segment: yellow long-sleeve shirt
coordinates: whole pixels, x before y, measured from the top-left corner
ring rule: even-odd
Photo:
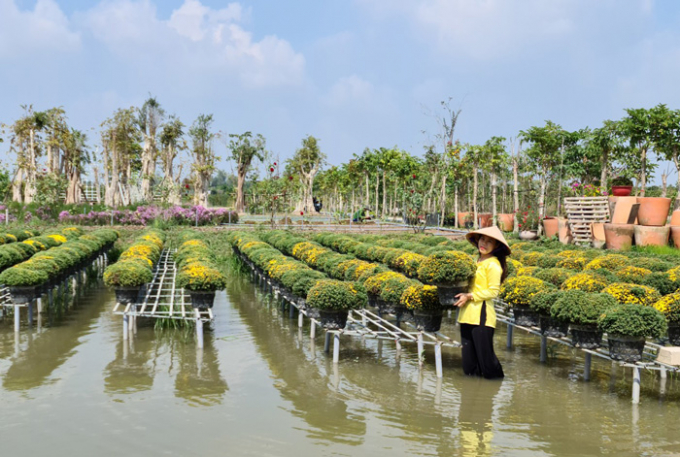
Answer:
[[[479,325],[480,323],[482,307],[486,301],[486,317],[485,326],[496,328],[496,315],[492,300],[499,295],[501,283],[502,268],[498,260],[495,256],[484,260],[478,264],[474,281],[471,292],[473,298],[464,305],[460,310],[457,322],[466,324]]]

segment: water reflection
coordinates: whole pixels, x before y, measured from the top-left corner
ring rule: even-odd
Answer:
[[[154,339],[144,337],[135,339],[130,343],[123,341],[122,336],[116,346],[116,352],[114,360],[107,365],[104,371],[104,392],[111,394],[125,394],[148,390],[152,388],[155,372],[155,362],[151,359],[154,352]]]
[[[271,310],[260,303],[256,292],[251,288],[240,288],[237,295],[231,287],[227,291],[233,305],[238,308],[241,318],[253,337],[259,353],[267,363],[276,381],[274,385],[279,391],[282,398],[293,404],[292,413],[306,422],[311,427],[306,430],[308,437],[326,443],[339,443],[351,445],[361,444],[366,433],[365,416],[352,410],[346,397],[332,388],[333,381],[331,367],[325,363],[321,365],[306,356],[303,346],[295,343],[294,331],[285,332],[278,321],[272,318]],[[275,307],[280,306],[272,301],[269,306]]]
[[[185,340],[186,344],[178,344],[176,348],[179,360],[179,369],[175,381],[175,396],[186,400],[189,405],[211,406],[221,403],[228,388],[227,382],[222,377],[216,350],[214,348],[212,343],[214,336],[209,332],[204,335],[205,349],[197,348],[194,342]]]
[[[458,419],[460,442],[460,450],[463,455],[490,456],[493,450],[491,445],[493,434],[492,414],[497,395],[502,385],[502,381],[468,378],[462,388]]]
[[[26,349],[18,353],[15,359],[3,378],[3,387],[8,390],[29,390],[43,385],[57,368],[76,353],[75,349],[82,343],[82,337],[90,333],[103,309],[95,300],[88,300],[71,318],[57,325],[34,336],[30,329]],[[47,309],[48,313],[53,311]]]

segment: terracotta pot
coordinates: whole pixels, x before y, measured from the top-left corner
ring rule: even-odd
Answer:
[[[612,186],[612,194],[615,196],[628,196],[631,194],[633,186],[632,185],[630,186]]]
[[[459,228],[463,228],[465,225],[465,221],[468,216],[471,213],[467,212],[459,212],[457,213],[458,219],[458,224]]]
[[[508,232],[513,231],[514,227],[514,213],[503,213],[498,215],[498,225],[501,230]]]
[[[671,226],[670,228],[671,234],[671,238],[675,247],[680,249],[680,226]]]
[[[600,249],[604,247],[606,243],[606,237],[604,231],[604,223],[592,223],[591,226],[592,239],[592,243],[594,248]]]
[[[632,224],[625,224],[605,223],[604,228],[606,244],[606,248],[609,249],[619,250],[628,249],[632,246],[635,230],[635,226]]]
[[[640,204],[638,212],[638,221],[640,225],[647,226],[664,226],[667,221],[671,202],[671,198],[659,197],[638,197],[636,202]]]
[[[544,229],[544,236],[547,238],[551,238],[558,235],[559,228],[558,223],[558,219],[554,217],[547,217],[542,221]]]
[[[639,246],[646,246],[650,245],[657,246],[664,246],[668,245],[670,230],[670,226],[665,226],[661,227],[655,226],[649,226],[635,225],[635,244]]]
[[[538,237],[537,231],[533,230],[527,230],[523,231],[519,231],[519,237],[521,240],[528,241],[537,239]]]
[[[669,226],[680,226],[680,210],[676,210],[672,212]]]
[[[572,240],[572,237],[567,218],[557,218],[558,222],[558,238],[561,243],[566,244],[570,244]]]
[[[479,226],[480,228],[484,228],[491,227],[493,221],[492,218],[492,213],[480,213],[478,214],[479,222]]]
[[[610,197],[610,212],[612,216],[611,222],[615,224],[628,224],[629,218],[634,204],[637,204],[637,197]],[[612,199],[614,200],[613,205],[612,204]],[[635,223],[635,220],[630,222]]]

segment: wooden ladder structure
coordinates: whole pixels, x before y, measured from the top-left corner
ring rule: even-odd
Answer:
[[[564,198],[565,209],[567,214],[568,223],[572,234],[574,244],[583,244],[590,245],[592,241],[592,224],[608,222],[610,219],[610,213],[608,197],[568,197]]]

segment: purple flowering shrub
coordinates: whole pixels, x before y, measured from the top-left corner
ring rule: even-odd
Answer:
[[[112,223],[116,225],[137,225],[146,226],[157,220],[171,222],[180,225],[218,225],[229,222],[234,223],[238,222],[238,216],[236,212],[223,209],[208,209],[201,206],[194,206],[190,208],[184,208],[180,206],[175,206],[165,209],[152,205],[148,206],[140,206],[135,210],[91,211],[86,214],[71,214],[67,211],[62,211],[59,215],[59,222],[83,225],[108,225]]]

